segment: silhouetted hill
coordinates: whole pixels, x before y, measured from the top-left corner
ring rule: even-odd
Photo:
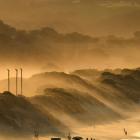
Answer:
[[[107,106],[102,102],[98,100],[89,94],[84,92],[73,89],[54,88],[48,88],[44,90],[44,94],[33,97],[31,100],[36,103],[43,106],[44,107],[48,110],[55,113],[64,114],[76,120],[80,123],[87,125],[94,120],[95,123],[105,123],[114,120],[122,118],[122,116]]]
[[[45,109],[45,111],[41,108],[38,106],[34,104],[31,104],[29,100],[25,97],[21,96],[15,96],[11,93],[9,92],[5,92],[0,94],[0,129],[1,133],[11,135],[9,134],[16,135],[34,135],[34,130],[36,127],[39,128],[40,134],[48,134],[46,135],[56,134],[61,135],[63,131],[67,129],[64,125],[63,125],[57,120],[48,112]]]
[[[96,78],[100,78],[99,77],[102,72],[95,69],[82,69],[80,70],[76,70],[73,72],[72,73],[72,74],[77,75],[85,79],[91,80],[92,81],[98,79]]]
[[[63,72],[49,72],[37,74],[27,79],[23,79],[24,87],[24,94],[32,96],[27,98],[19,96],[17,97],[11,94],[0,94],[1,103],[0,101],[1,106],[0,111],[5,116],[0,119],[3,125],[10,129],[12,125],[15,131],[16,128],[22,132],[27,132],[21,129],[26,129],[31,132],[31,125],[33,122],[40,123],[42,129],[47,131],[46,133],[50,134],[51,132],[58,133],[58,130],[64,130],[65,127],[70,129],[76,126],[81,127],[81,125],[89,125],[93,121],[97,124],[108,123],[129,117],[131,113],[135,112],[139,109],[140,89],[140,69],[125,69],[111,70],[99,71],[89,69],[85,70],[78,70],[68,74]],[[6,80],[0,82],[1,87],[6,86],[7,83]],[[15,78],[11,79],[11,83],[15,83]],[[21,126],[22,123],[24,123],[22,127]]]
[[[121,74],[116,74],[108,72],[104,72],[101,77],[102,80],[101,81],[102,83],[107,85],[113,88],[113,89],[118,91],[127,98],[128,98],[134,101],[135,102],[139,102],[140,98],[140,85],[139,87],[140,83],[140,71],[139,69],[131,70],[127,69],[123,69],[121,72]]]

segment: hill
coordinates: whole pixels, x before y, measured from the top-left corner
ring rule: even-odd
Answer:
[[[44,134],[51,135],[53,132],[53,134],[62,135],[62,132],[67,129],[67,128],[56,119],[48,112],[46,110],[40,109],[40,107],[36,105],[31,103],[26,97],[19,96],[15,96],[11,93],[9,92],[5,92],[0,94],[0,128],[1,134],[6,135],[14,135],[18,136],[25,135],[31,136],[34,135],[34,129],[37,128],[39,129],[39,133],[43,135]]]
[[[98,124],[105,123],[119,119],[123,117],[118,113],[113,110],[107,106],[102,102],[98,100],[89,94],[73,89],[53,88],[45,89],[45,90],[43,95],[34,96],[31,100],[37,104],[41,105],[54,114],[59,114],[58,117],[61,121],[65,122],[66,123],[64,124],[69,124],[67,120],[65,121],[64,120],[66,119],[62,118],[63,115],[68,116],[73,119],[77,122],[81,123],[85,125],[89,125],[93,121]],[[62,115],[59,117],[60,113]]]
[[[24,86],[24,94],[31,97],[23,97],[19,96],[17,97],[9,93],[0,94],[0,107],[1,116],[0,120],[2,124],[1,127],[4,131],[8,130],[16,132],[25,133],[32,132],[34,122],[39,123],[41,128],[42,134],[51,135],[51,133],[58,134],[64,134],[66,131],[71,130],[76,133],[75,127],[81,128],[83,127],[90,126],[93,121],[95,125],[104,124],[109,124],[112,122],[116,122],[131,117],[132,114],[138,112],[139,108],[139,102],[140,96],[139,92],[140,88],[139,86],[140,82],[140,68],[136,69],[125,69],[109,70],[99,71],[90,69],[78,70],[71,73],[57,72],[47,72],[34,75],[32,77],[23,80]],[[6,79],[0,82],[1,87],[6,86]],[[14,83],[15,79],[11,79],[11,83]],[[3,127],[8,129],[3,129]]]

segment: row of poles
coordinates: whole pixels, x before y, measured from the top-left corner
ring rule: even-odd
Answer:
[[[20,86],[21,90],[20,93],[22,96],[23,92],[23,70],[24,69],[20,68]],[[18,78],[19,70],[17,69],[15,69],[16,75],[16,95],[18,95]],[[7,69],[8,73],[8,92],[10,92],[10,71],[11,73],[10,69]]]

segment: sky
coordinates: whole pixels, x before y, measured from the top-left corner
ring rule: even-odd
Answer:
[[[53,27],[58,30],[62,32],[69,32],[76,31],[92,35],[92,36],[97,35],[115,34],[122,35],[131,35],[134,30],[139,30],[140,18],[140,4],[139,0],[30,0],[26,1],[18,0],[0,0],[0,18],[5,21],[11,25],[21,29],[32,29],[39,28],[43,26],[48,26]]]
[[[59,71],[70,72],[76,69],[94,68],[98,69],[119,68],[134,68],[139,67],[139,62],[140,58],[139,54],[140,48],[139,49],[140,37],[140,0],[30,0],[26,1],[20,0],[0,0],[0,64],[2,71],[8,68],[14,69],[16,67],[24,67],[27,76],[31,76],[33,73],[45,71]],[[1,79],[5,77],[5,71],[1,75]]]

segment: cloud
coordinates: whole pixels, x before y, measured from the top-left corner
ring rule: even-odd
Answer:
[[[139,66],[139,61],[140,57],[138,52],[140,51],[139,44],[140,42],[139,31],[135,32],[133,36],[128,38],[120,37],[114,35],[110,36],[98,37],[93,37],[76,32],[68,33],[62,33],[58,32],[52,28],[46,27],[41,28],[28,31],[23,30],[19,30],[6,24],[2,20],[0,23],[0,62],[3,68],[11,66],[12,67],[23,67],[30,71],[29,73],[47,70],[48,71],[63,71],[68,72],[74,70],[74,69],[91,68],[91,67],[100,69],[107,68],[130,67],[135,67]]]
[[[63,71],[62,67],[61,67],[56,64],[55,65],[56,61],[55,63],[51,62],[48,63],[44,66],[42,68],[43,71]]]
[[[73,0],[72,3],[77,4],[81,2],[81,0]]]
[[[32,63],[32,65],[36,65],[40,64],[42,68],[42,65],[46,65],[46,63],[51,64],[52,61],[58,61],[63,59],[64,55],[63,53],[65,53],[68,55],[64,56],[67,58],[71,56],[72,52],[75,53],[75,49],[73,45],[76,43],[78,48],[82,48],[83,44],[95,44],[99,41],[98,38],[94,38],[87,35],[84,35],[76,32],[72,33],[64,34],[59,33],[53,29],[48,27],[46,27],[39,29],[28,31],[22,30],[18,30],[6,24],[2,21],[0,23],[0,47],[1,51],[0,54],[1,62],[4,63],[13,63],[18,65],[23,63],[25,65]]]
[[[11,25],[19,29],[24,29],[28,30],[35,29],[47,26],[54,28],[61,32],[67,33],[68,32],[79,32],[85,34],[96,36],[112,34],[125,35],[129,36],[133,32],[136,30],[139,30],[140,16],[140,8],[139,6],[140,2],[136,0],[135,1],[129,0],[120,1],[118,0],[108,0],[109,4],[105,4],[105,0],[83,0],[79,1],[67,0],[29,0],[25,2],[18,0],[13,0],[12,2],[9,0],[0,0],[0,10],[1,8],[0,18],[2,19]],[[78,2],[78,4],[73,4],[73,2]]]
[[[140,6],[140,2],[136,0],[126,0],[128,1],[124,0],[116,0],[118,1],[114,0],[109,0],[107,1],[100,1],[99,4],[101,6],[114,7],[139,7]]]

